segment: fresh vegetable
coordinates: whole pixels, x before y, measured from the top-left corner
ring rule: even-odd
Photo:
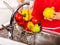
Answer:
[[[26,21],[28,21],[29,16],[28,15],[28,9],[24,9],[26,10],[22,10],[23,19]]]
[[[52,8],[48,8],[50,7],[46,8],[45,8],[43,12],[43,16],[46,18],[52,18],[54,15],[55,10]]]
[[[19,22],[16,23],[20,26],[23,26],[24,28],[25,22],[23,21],[21,21]]]
[[[22,14],[18,13],[16,13],[15,18],[16,21],[22,21],[23,19],[23,18]]]
[[[39,21],[35,16],[34,18],[33,16],[32,21],[34,24],[38,24],[39,22]]]
[[[28,9],[24,9],[26,10],[22,10],[22,14],[25,21],[28,21],[32,19],[32,11]]]
[[[31,22],[28,22],[27,25],[28,29],[32,30],[34,26],[35,25]]]
[[[32,12],[33,11],[29,10],[29,20],[31,20],[33,16],[32,17]]]
[[[32,32],[36,33],[40,32],[40,26],[37,24],[35,24],[33,28]]]

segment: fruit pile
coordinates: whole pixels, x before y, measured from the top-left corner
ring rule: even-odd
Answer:
[[[21,15],[20,13],[16,13],[15,18],[16,22],[18,25],[23,27],[24,30],[25,28],[25,30],[30,32],[37,33],[41,31],[41,26],[39,20],[35,17],[32,16],[32,11],[25,9],[27,10],[22,10],[22,11]]]

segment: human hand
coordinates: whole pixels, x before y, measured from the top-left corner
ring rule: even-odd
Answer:
[[[53,17],[49,18],[44,17],[45,20],[53,21],[51,20],[55,19],[54,15]]]
[[[44,19],[51,21],[52,21],[52,20],[55,15],[54,16],[55,8],[54,7],[50,7],[52,8],[48,7],[44,9],[43,13]]]
[[[51,21],[55,19],[56,20],[60,20],[60,12],[54,12],[53,15],[55,15],[49,18],[44,17],[44,19]],[[55,8],[54,7],[50,7],[53,8],[55,11]]]
[[[60,20],[60,12],[56,12],[54,13],[55,17],[54,15],[53,19]]]
[[[55,20],[60,20],[60,12],[54,12],[54,16],[50,18],[43,18],[50,21]]]

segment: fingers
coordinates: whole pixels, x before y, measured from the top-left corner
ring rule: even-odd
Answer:
[[[56,19],[56,15],[52,18],[55,19]]]
[[[56,14],[57,16],[58,12],[54,12],[54,15],[52,19],[56,19]]]
[[[54,12],[54,16],[55,15],[53,18],[53,19],[60,20],[60,12]]]
[[[47,18],[47,20],[52,21],[52,19],[51,18]]]
[[[52,21],[52,18],[48,18],[44,17],[45,21],[46,20]]]
[[[44,17],[45,20],[50,20],[48,21],[57,20],[59,19],[60,21],[60,12],[54,12],[53,14],[55,15],[49,18],[46,18]],[[54,9],[56,8],[52,7],[50,7]]]
[[[55,15],[60,14],[60,12],[54,12]]]

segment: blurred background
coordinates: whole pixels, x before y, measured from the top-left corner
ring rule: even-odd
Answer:
[[[1,24],[8,25],[9,23],[12,12],[9,10],[3,2],[4,1],[6,1],[11,7],[16,8],[18,4],[17,1],[18,0],[0,0],[0,27],[1,29]]]

